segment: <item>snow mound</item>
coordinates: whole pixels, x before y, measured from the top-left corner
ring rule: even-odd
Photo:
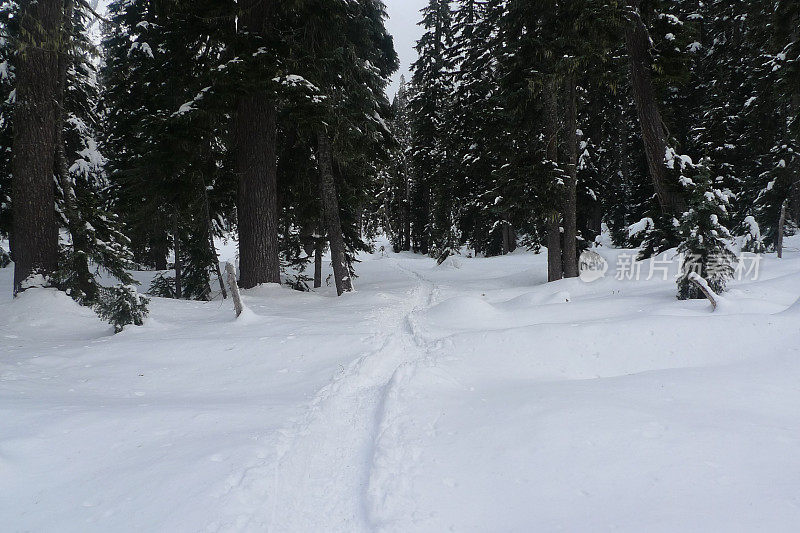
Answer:
[[[543,305],[565,303],[570,301],[570,293],[566,291],[560,291],[553,293],[545,293],[537,292],[525,293],[500,304],[505,310],[513,310],[526,309],[532,307]]]
[[[110,326],[102,322],[90,308],[81,306],[63,292],[53,288],[32,288],[21,293],[0,311],[0,328],[16,335],[36,337],[42,330],[55,335],[72,337],[88,333],[92,337],[109,333]]]
[[[483,321],[488,318],[493,318],[499,313],[498,309],[489,303],[477,297],[463,296],[448,299],[432,307],[423,313],[426,320],[436,322],[443,325],[456,325],[461,324],[465,325]]]
[[[461,269],[462,265],[461,259],[457,256],[451,255],[445,259],[442,263],[437,266],[437,268],[446,270],[450,270]]]

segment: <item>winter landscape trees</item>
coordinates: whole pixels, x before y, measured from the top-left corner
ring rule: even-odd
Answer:
[[[794,531],[800,521],[800,343],[800,1],[783,0],[0,0],[0,488],[2,531],[426,532],[461,531],[678,531]],[[413,1],[422,10],[400,17]]]
[[[381,1],[203,2],[112,1],[105,20],[82,1],[8,3],[3,7],[3,121],[2,232],[10,237],[17,292],[33,283],[58,286],[89,306],[102,304],[103,288],[96,278],[98,268],[111,273],[134,300],[129,272],[133,266],[160,270],[148,293],[179,298],[211,299],[222,276],[213,239],[230,234],[239,241],[239,284],[244,288],[283,282],[306,288],[305,269],[314,263],[314,286],[321,285],[321,255],[328,244],[337,293],[352,291],[356,253],[369,247],[370,236],[385,231],[396,247],[444,259],[466,248],[484,256],[508,254],[519,246],[547,248],[550,281],[578,276],[578,256],[607,226],[616,245],[640,246],[642,258],[676,247],[704,257],[707,241],[758,238],[758,246],[777,247],[800,219],[799,162],[798,9],[795,2],[592,1],[488,0],[430,1],[419,17],[424,29],[412,75],[389,106],[384,89],[398,64]],[[712,223],[698,219],[698,197],[719,198]],[[102,29],[100,43],[90,36],[91,27]]]

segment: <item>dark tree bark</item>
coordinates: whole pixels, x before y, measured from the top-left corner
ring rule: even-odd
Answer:
[[[564,226],[563,265],[564,276],[568,278],[578,277],[577,234],[577,174],[578,152],[577,119],[577,80],[574,73],[569,75],[566,81],[566,121],[567,148],[569,161],[568,166],[568,173],[566,177],[563,220]]]
[[[548,282],[559,280],[563,278],[563,272],[560,223],[561,214],[555,207],[552,212],[547,215],[546,223],[547,235],[548,263]],[[546,106],[547,133],[546,158],[556,164],[558,158],[558,102],[557,93],[558,83],[552,83],[546,96]]]
[[[238,102],[233,125],[235,166],[238,174],[237,207],[240,259],[239,267],[240,287],[247,289],[263,283],[280,283],[280,268],[278,234],[276,132],[277,110],[276,103],[266,94],[257,92],[242,95]],[[241,32],[266,32],[268,18],[274,2],[267,0],[245,0],[239,4],[242,9],[238,24]]]
[[[247,289],[263,283],[280,283],[279,247],[278,242],[276,138],[276,106],[264,95],[249,95],[239,99],[234,127],[236,139],[235,154],[239,182],[237,193],[237,210],[239,233],[240,261],[240,287]]]
[[[314,288],[320,288],[322,285],[322,273],[324,246],[324,238],[321,236],[317,236],[315,244],[314,257],[315,264],[314,279]]]
[[[319,167],[321,187],[321,194],[330,246],[333,270],[337,292],[340,296],[345,292],[353,291],[346,255],[339,210],[338,197],[332,170],[332,150],[329,137],[323,126],[317,131],[318,149],[317,154]]]
[[[777,258],[783,258],[784,242],[784,237],[786,221],[787,201],[784,201],[781,207],[777,233],[776,244]]]
[[[19,293],[25,280],[32,275],[39,274],[50,279],[58,267],[58,228],[56,219],[53,177],[55,154],[55,136],[57,116],[55,103],[58,89],[58,52],[63,12],[63,0],[20,1],[20,52],[15,56],[16,88],[16,100],[13,129],[12,168],[13,175],[12,194],[14,257],[15,262],[14,293]]]
[[[167,257],[169,253],[169,248],[168,235],[163,221],[156,222],[154,231],[151,237],[150,252],[152,263],[157,271],[163,271],[168,270],[168,262]]]
[[[685,203],[676,185],[669,182],[665,161],[667,145],[667,137],[651,76],[650,37],[640,11],[641,0],[628,0],[632,13],[632,19],[626,27],[625,36],[631,71],[631,86],[639,120],[649,169],[662,213],[679,216],[685,209]]]
[[[402,248],[402,251],[410,251],[411,249],[411,184],[407,162],[405,165],[405,198],[403,204],[404,230],[405,238]]]
[[[502,252],[504,256],[512,252],[516,249],[516,233],[514,228],[509,221],[504,221],[502,231]]]
[[[181,299],[182,295],[182,268],[181,251],[179,231],[178,216],[175,212],[173,223],[173,240],[174,256],[175,284],[175,299]]]

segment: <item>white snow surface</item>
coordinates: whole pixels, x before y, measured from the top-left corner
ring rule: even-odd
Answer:
[[[277,532],[698,531],[795,531],[800,519],[800,260],[797,239],[789,239],[785,259],[766,258],[758,281],[732,282],[724,312],[712,313],[708,300],[677,302],[675,281],[618,281],[613,277],[618,249],[596,249],[612,266],[605,278],[591,284],[574,279],[546,284],[546,256],[521,251],[496,259],[459,257],[459,268],[440,268],[434,260],[406,253],[364,255],[358,266],[358,292],[336,299],[332,288],[304,294],[274,285],[245,292],[248,315],[235,321],[230,301],[204,303],[153,298],[147,325],[113,335],[110,327],[54,289],[32,289],[11,301],[12,267],[0,270],[0,509],[3,531],[115,532],[273,531]]]

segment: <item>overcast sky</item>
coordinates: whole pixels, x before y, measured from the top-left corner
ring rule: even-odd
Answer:
[[[419,11],[427,4],[427,0],[384,0],[389,16],[387,23],[387,29],[394,38],[395,47],[399,56],[401,65],[399,71],[394,75],[392,85],[387,89],[390,99],[394,96],[398,87],[400,76],[404,74],[408,80],[410,76],[408,72],[411,64],[417,57],[414,47],[422,32],[421,28],[417,25],[421,16]]]

